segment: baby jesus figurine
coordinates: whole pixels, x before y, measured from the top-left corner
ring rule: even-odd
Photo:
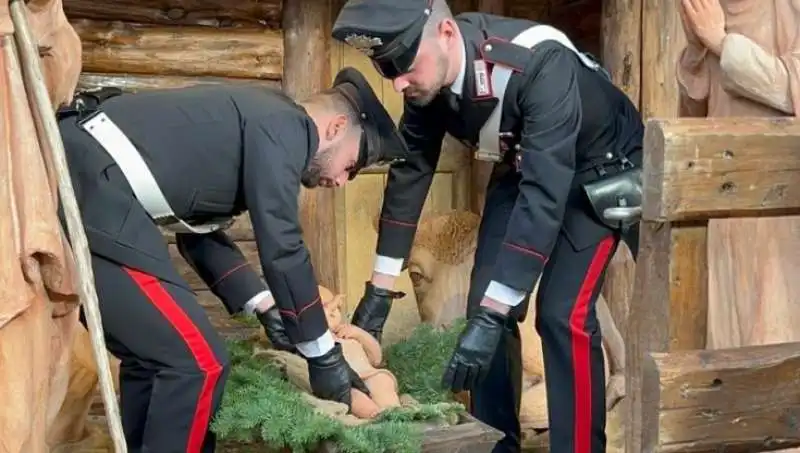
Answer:
[[[371,419],[387,408],[401,406],[396,377],[391,372],[385,369],[378,368],[382,361],[382,349],[377,340],[361,328],[343,321],[341,307],[344,300],[344,295],[335,295],[325,287],[320,286],[319,290],[327,320],[329,328],[333,334],[335,341],[341,344],[344,357],[350,366],[364,382],[371,394],[369,396],[357,389],[352,389],[352,401],[351,408],[352,414],[361,419]]]

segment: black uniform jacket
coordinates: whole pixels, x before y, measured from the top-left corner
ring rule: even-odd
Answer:
[[[254,87],[204,86],[179,89],[124,94],[107,100],[101,107],[137,147],[147,163],[175,214],[189,223],[237,215],[249,210],[265,278],[281,312],[290,338],[296,342],[316,339],[327,329],[308,252],[303,242],[298,218],[300,178],[319,142],[316,126],[304,110],[280,92]],[[91,136],[78,127],[74,116],[60,120],[59,124],[91,251],[126,266],[138,269],[179,285],[186,286],[171,263],[164,238],[140,203],[135,198],[119,167]],[[246,301],[265,288],[264,283],[232,241],[222,231],[205,235],[177,234],[177,244],[180,252],[232,313],[241,310]]]
[[[465,39],[467,59],[463,93],[455,112],[446,99],[445,90],[427,107],[418,107],[407,103],[399,127],[410,149],[407,159],[390,167],[381,218],[377,254],[406,259],[438,160],[445,131],[465,143],[477,145],[480,129],[499,100],[491,96],[476,97],[474,61],[482,58],[489,63],[502,61],[513,68],[502,107],[500,133],[510,133],[509,148],[519,145],[519,192],[491,278],[520,291],[531,291],[551,252],[559,231],[563,232],[573,247],[580,250],[596,244],[609,233],[591,213],[578,185],[597,177],[593,163],[611,164],[641,147],[643,127],[639,114],[628,98],[602,75],[584,66],[572,51],[553,41],[544,41],[530,51],[507,43],[536,22],[477,13],[467,13],[455,17]],[[496,52],[481,52],[488,39]],[[506,152],[507,163],[513,164],[514,152]]]

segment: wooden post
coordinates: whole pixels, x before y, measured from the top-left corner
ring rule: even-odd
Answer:
[[[284,0],[283,11],[283,43],[284,51],[283,74],[283,88],[286,93],[296,99],[301,99],[329,87],[332,81],[330,66],[332,11],[331,0]],[[301,190],[300,217],[304,239],[311,255],[318,282],[335,292],[343,291],[345,287],[344,275],[344,250],[339,237],[344,230],[343,219],[336,215],[338,205],[343,203],[343,197],[339,189]]]
[[[641,36],[642,0],[604,0],[602,7],[602,61],[611,74],[614,84],[626,94],[638,109],[640,105],[641,65],[641,53],[642,47]],[[627,339],[627,321],[631,296],[633,291],[635,262],[627,245],[621,243],[607,270],[602,292],[609,305],[610,310],[623,338]]]
[[[643,363],[649,353],[705,348],[707,328],[707,223],[711,218],[766,216],[800,212],[800,187],[795,183],[800,176],[800,122],[786,119],[744,118],[706,119],[650,120],[646,129],[643,174],[644,193],[641,244],[634,293],[630,308],[628,340],[626,344],[627,369],[626,396],[629,417],[625,451],[634,452],[647,451],[642,444],[644,429],[660,422],[659,411],[644,411],[644,392],[653,390],[644,388]]]
[[[604,0],[602,8],[602,61],[611,74],[614,84],[627,94],[636,107],[640,107],[640,99],[642,36],[642,0]]]
[[[641,64],[642,68],[640,109],[644,118],[662,117],[671,118],[678,116],[679,91],[675,74],[678,57],[686,42],[678,10],[680,2],[676,0],[669,1],[659,0],[642,0],[641,54]]]

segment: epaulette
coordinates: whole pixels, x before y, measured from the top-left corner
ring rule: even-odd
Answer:
[[[531,56],[531,50],[513,43],[510,41],[497,37],[489,37],[480,45],[481,58],[488,63],[503,65],[517,72],[523,72],[525,67],[530,60]]]

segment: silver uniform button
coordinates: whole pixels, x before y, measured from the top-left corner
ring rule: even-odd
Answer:
[[[484,46],[484,50],[487,51],[487,52],[492,50],[492,46],[491,44],[487,44]]]
[[[611,152],[607,152],[605,155],[606,159],[611,160],[613,158],[613,154]]]

